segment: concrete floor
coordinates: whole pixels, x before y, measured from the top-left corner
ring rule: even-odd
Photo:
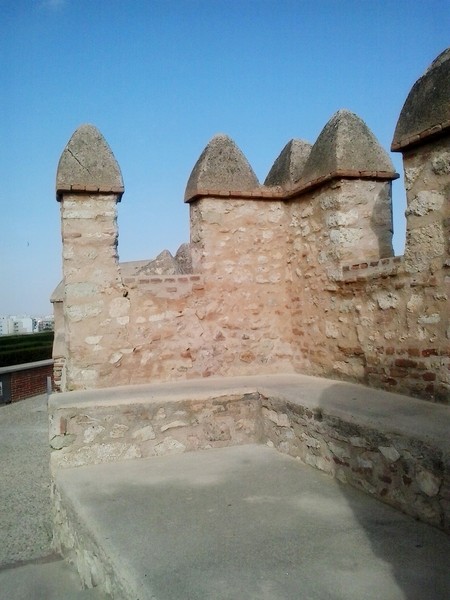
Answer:
[[[450,597],[450,538],[441,532],[414,520],[319,472],[264,446],[250,445],[59,471],[58,482],[70,503],[80,507],[83,524],[106,554],[113,571],[126,585],[126,598],[162,600],[393,600],[443,600]]]
[[[63,562],[60,557],[54,554],[51,547],[52,528],[51,519],[50,487],[47,398],[46,394],[8,405],[0,405],[0,600],[66,600],[105,597],[93,591],[82,590],[78,575]]]
[[[0,567],[40,558],[51,554],[50,474],[49,470],[50,450],[48,442],[47,396],[43,395],[12,404],[0,406],[0,542]]]
[[[450,538],[443,533],[406,517],[308,467],[263,446],[246,446],[71,470],[60,473],[65,490],[74,500],[83,502],[86,521],[96,532],[116,568],[128,579],[135,599],[182,600],[325,600],[329,599],[440,600],[450,598]],[[0,600],[62,600],[105,597],[93,589],[82,591],[77,577],[51,550],[51,518],[50,514],[46,396],[42,396],[0,408]]]

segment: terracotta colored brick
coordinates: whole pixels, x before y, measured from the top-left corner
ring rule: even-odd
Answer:
[[[410,356],[419,357],[421,354],[420,350],[416,348],[409,348],[408,351],[408,355]]]
[[[395,368],[391,368],[389,371],[390,376],[395,378],[396,377],[403,378],[407,376],[408,375],[408,371],[405,369]]]
[[[435,381],[436,379],[436,374],[432,372],[428,371],[422,375],[423,380],[428,381]]]
[[[433,356],[437,356],[439,355],[439,351],[436,349],[425,349],[423,350],[422,351],[422,356],[427,357]]]
[[[417,366],[417,362],[412,360],[408,359],[399,358],[394,361],[394,363],[397,367],[408,368],[413,368]]]

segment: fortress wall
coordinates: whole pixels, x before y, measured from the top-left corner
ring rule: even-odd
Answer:
[[[211,344],[214,360],[211,364],[211,373],[228,374],[292,371],[292,341],[291,310],[288,288],[290,269],[286,262],[287,248],[287,215],[285,203],[274,200],[222,199],[204,197],[191,203],[191,244],[194,270],[202,274],[205,282],[205,295],[209,298],[204,308],[205,345]]]
[[[262,187],[238,147],[227,136],[215,136],[197,162],[187,184],[185,200],[190,203],[192,273],[167,277],[121,274],[117,256],[116,203],[124,192],[120,170],[106,142],[95,128],[86,125],[75,132],[59,162],[56,192],[61,203],[64,278],[59,299],[54,298],[57,335],[55,346],[55,373],[64,390],[199,377],[294,371],[356,381],[442,403],[450,401],[450,329],[449,314],[450,272],[450,168],[448,102],[449,52],[416,83],[406,101],[394,136],[393,149],[403,153],[407,194],[407,227],[405,257],[392,256],[391,181],[396,178],[391,161],[364,123],[355,114],[340,110],[331,118],[313,146],[294,139],[284,148]],[[411,101],[428,93],[439,99],[436,89],[443,82],[448,98],[427,114],[433,100]]]
[[[336,179],[307,194],[303,195],[289,205],[291,246],[289,259],[292,269],[292,287],[293,325],[298,345],[296,368],[302,372],[361,380],[365,377],[364,353],[358,336],[358,322],[353,316],[354,308],[361,302],[360,293],[341,285],[344,265],[352,264],[364,257],[368,261],[376,262],[382,257],[391,253],[391,232],[386,222],[390,217],[390,182],[350,179]],[[378,221],[383,221],[385,235],[380,235],[373,224],[377,221],[374,215],[378,216]]]
[[[449,221],[450,160],[448,136],[416,147],[405,156],[405,176],[407,188],[407,243],[404,257],[382,257],[384,252],[380,251],[378,260],[372,246],[365,244],[367,231],[354,229],[351,222],[352,202],[363,203],[367,191],[387,198],[390,183],[351,180],[334,182],[300,197],[290,205],[290,233],[292,244],[289,261],[292,266],[292,315],[294,335],[299,342],[295,354],[294,366],[298,372],[352,380],[434,401],[448,403],[450,399],[450,365],[449,294],[450,288]],[[360,225],[365,221],[359,214],[354,223]]]

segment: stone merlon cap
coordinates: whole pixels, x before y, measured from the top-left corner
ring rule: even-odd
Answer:
[[[403,106],[395,131],[391,147],[392,151],[400,151],[431,136],[438,135],[444,130],[450,129],[450,48],[446,48],[432,63],[423,76],[419,78],[413,86]]]
[[[230,137],[220,134],[213,137],[201,154],[192,171],[187,184],[184,198],[187,203],[197,195],[207,190],[226,191],[250,191],[259,187],[259,182],[249,163],[244,155]]]
[[[124,191],[123,180],[119,165],[106,141],[98,129],[92,125],[86,124],[81,126],[75,131],[61,155],[58,166],[56,180],[56,194],[59,201],[63,192],[74,191],[82,191],[120,194],[119,200]]]
[[[268,174],[264,182],[265,186],[274,186],[291,187],[297,183],[301,179],[304,167],[311,151],[312,145],[305,141],[298,139],[292,139],[285,146],[275,161]]]
[[[347,110],[340,110],[332,116],[323,129],[312,148],[310,154],[303,171],[302,182],[306,183],[337,172],[383,172],[392,173],[392,178],[396,177],[394,167],[389,157],[365,123],[355,114]]]
[[[50,302],[53,303],[58,302],[62,302],[64,299],[64,280],[61,280],[53,292],[50,298]]]

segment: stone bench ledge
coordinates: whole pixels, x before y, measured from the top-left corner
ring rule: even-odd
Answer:
[[[98,407],[113,407],[138,404],[215,399],[252,393],[258,393],[265,397],[288,403],[292,406],[300,406],[345,420],[389,432],[408,436],[430,443],[446,451],[450,451],[450,409],[446,406],[426,402],[407,396],[370,388],[356,384],[297,374],[284,374],[198,379],[151,384],[134,385],[100,389],[75,391],[50,395],[49,408],[50,413],[66,409],[82,409]]]
[[[51,467],[54,474],[60,469],[188,452],[204,449],[258,443],[266,444],[373,496],[421,520],[450,532],[450,411],[448,407],[354,384],[301,375],[288,374],[193,380],[52,395],[49,402],[50,420]]]

